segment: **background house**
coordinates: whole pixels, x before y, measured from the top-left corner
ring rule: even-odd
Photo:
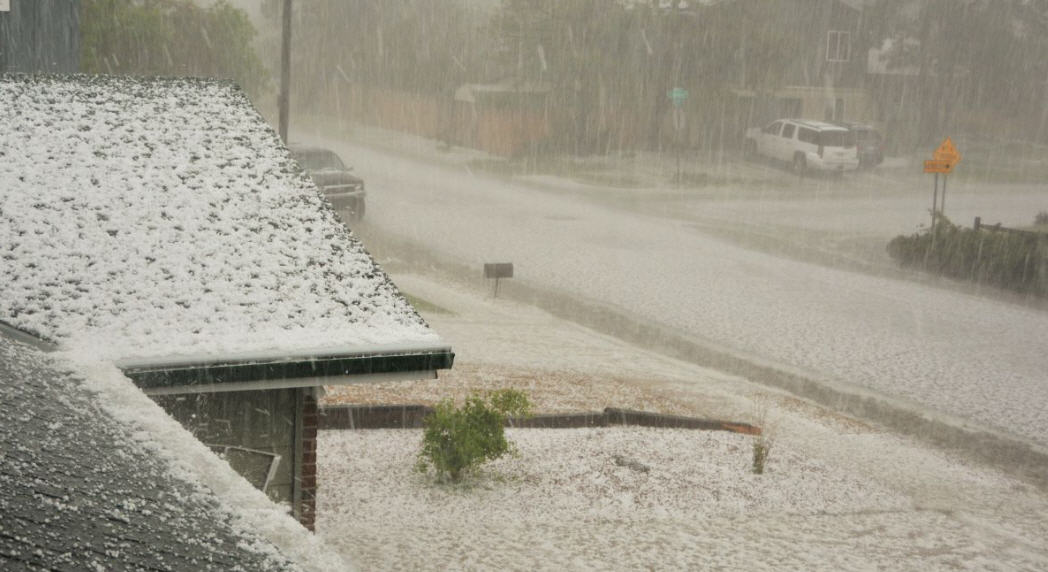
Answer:
[[[551,86],[544,83],[506,81],[493,84],[463,84],[455,92],[452,116],[445,120],[451,125],[450,142],[459,145],[469,147],[504,156],[516,156],[524,153],[542,142],[549,132],[549,119],[545,110]]]
[[[874,106],[866,87],[867,53],[863,0],[783,0],[760,6],[773,11],[770,17],[766,14],[760,21],[766,28],[742,34],[732,40],[739,65],[730,89],[734,97],[731,113],[734,126],[731,132],[738,137],[749,127],[763,124],[773,119],[786,117],[805,118],[829,121],[867,121],[874,118]],[[750,0],[736,0],[733,6],[723,6],[716,18],[739,17]]]

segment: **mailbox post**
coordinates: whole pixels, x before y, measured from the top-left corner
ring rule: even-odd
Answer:
[[[494,297],[497,298],[501,278],[513,278],[513,263],[484,263],[484,275],[486,279],[494,279]]]

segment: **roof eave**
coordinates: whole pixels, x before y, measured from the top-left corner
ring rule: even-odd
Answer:
[[[27,331],[20,329],[0,320],[0,336],[28,345],[45,352],[56,351],[57,345],[46,339]]]
[[[218,360],[202,362],[174,364],[120,366],[127,377],[148,394],[192,393],[273,389],[399,380],[435,378],[438,370],[452,368],[455,354],[447,346],[422,350],[335,354],[330,353],[268,360]]]
[[[347,385],[363,383],[376,383],[438,379],[437,370],[424,370],[327,377],[318,377],[240,382],[230,382],[210,384],[187,385],[163,387],[142,388],[143,393],[150,396],[245,391],[258,391],[300,388],[320,388],[324,386]]]

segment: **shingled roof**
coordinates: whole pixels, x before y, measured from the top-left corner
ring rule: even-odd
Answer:
[[[242,379],[250,364],[274,364],[285,373],[308,377],[313,373],[287,364],[327,363],[324,375],[371,373],[380,375],[412,368],[431,370],[450,367],[453,355],[408,303],[351,232],[341,222],[238,87],[225,81],[94,76],[42,76],[0,75],[0,276],[0,322],[55,343],[59,350],[121,363],[130,371],[187,370],[234,368]],[[184,377],[157,383],[202,382]],[[272,376],[273,368],[255,373]]]
[[[191,472],[163,460],[162,443],[109,414],[83,377],[35,349],[9,340],[0,332],[0,474],[0,569],[109,570],[316,570],[344,566],[337,557],[320,548],[318,541],[225,466],[202,468],[210,472],[228,471],[223,497],[255,498],[248,506],[221,498],[194,480]],[[125,378],[115,391],[137,392],[146,408],[155,407]],[[194,438],[169,420],[187,443]],[[266,529],[280,533],[264,536]]]

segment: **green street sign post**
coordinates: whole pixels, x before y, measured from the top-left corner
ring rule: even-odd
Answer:
[[[681,87],[675,87],[668,92],[668,97],[672,100],[674,105],[678,107],[682,106],[687,99],[689,94],[687,90]]]
[[[681,87],[675,87],[668,91],[668,96],[674,104],[674,123],[676,138],[676,172],[674,180],[679,185],[681,180],[680,158],[681,136],[685,123],[685,116],[682,107],[689,95],[687,90]]]

